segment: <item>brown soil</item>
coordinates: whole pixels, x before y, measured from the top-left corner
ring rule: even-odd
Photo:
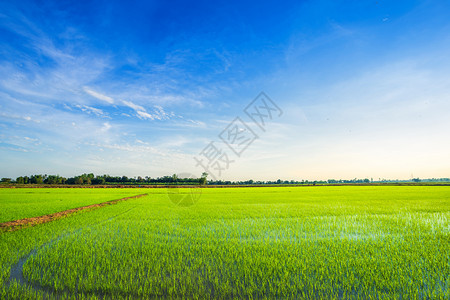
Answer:
[[[116,204],[118,202],[141,197],[149,195],[147,194],[141,194],[134,196],[128,197],[90,205],[71,209],[46,215],[35,217],[21,219],[2,223],[0,223],[0,232],[7,231],[11,231],[19,229],[25,227],[34,226],[40,224],[49,222],[65,217],[69,216],[80,211],[99,208],[108,205]]]

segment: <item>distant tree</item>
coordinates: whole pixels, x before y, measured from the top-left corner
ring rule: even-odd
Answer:
[[[61,177],[58,175],[49,175],[44,179],[44,183],[49,184],[61,184],[62,182],[62,177]]]
[[[177,182],[178,178],[179,177],[175,174],[173,174],[171,178],[171,182]]]
[[[77,185],[83,184],[84,181],[82,177],[80,176],[79,176],[75,178],[74,183],[75,184],[79,184]]]
[[[91,184],[92,183],[92,179],[94,179],[94,174],[90,173],[90,174],[86,174],[86,173],[81,175],[81,176],[79,176],[81,178],[81,180],[78,180],[78,182],[81,182],[81,183],[76,183],[76,184]],[[76,182],[77,180],[75,180]],[[81,182],[82,179],[82,182]]]
[[[208,174],[207,172],[203,172],[201,178],[199,178],[199,184],[201,185],[205,185],[207,182],[207,178]]]
[[[42,184],[44,179],[42,175],[32,175],[30,179],[30,182],[33,184]]]
[[[422,181],[418,178],[413,178],[412,181],[415,182],[419,182]]]
[[[91,180],[92,184],[97,185],[101,185],[105,184],[105,178],[101,176],[97,176],[97,177]]]
[[[10,178],[2,178],[1,181],[3,183],[10,183],[12,179]]]
[[[16,179],[16,183],[19,184],[24,184],[24,177],[19,177]]]

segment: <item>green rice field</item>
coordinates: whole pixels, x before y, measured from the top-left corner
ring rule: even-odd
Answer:
[[[135,191],[132,189],[97,189],[85,188],[81,189],[65,188],[22,188],[20,189],[0,189],[0,223],[19,219],[40,216],[78,207],[99,203],[122,198],[134,195]]]
[[[0,222],[64,210],[69,208],[147,193],[147,196],[80,213],[52,222],[0,234],[0,299],[380,299],[450,299],[450,186],[317,186],[302,187],[204,188],[193,206],[175,205],[164,188],[144,189],[0,189]],[[182,195],[193,193],[188,187],[178,190]]]

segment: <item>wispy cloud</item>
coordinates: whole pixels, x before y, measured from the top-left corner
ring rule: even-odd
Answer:
[[[2,112],[0,113],[0,117],[11,119],[15,119],[28,121],[32,121],[36,123],[40,123],[40,120],[30,117],[32,116],[26,115],[18,115],[13,113],[11,114],[6,113]]]
[[[167,156],[166,152],[160,151],[157,148],[145,145],[132,145],[127,143],[125,144],[121,144],[115,143],[111,144],[105,143],[88,143],[88,145],[93,146],[100,148],[104,148],[108,149],[124,151],[131,152],[137,152],[150,153],[157,154],[163,156]]]
[[[104,124],[103,122],[103,125],[100,130],[103,132],[105,132],[111,129],[112,127],[109,122],[105,122]]]
[[[170,118],[175,116],[174,112],[168,113],[163,109],[164,108],[158,105],[155,105],[155,111],[154,115],[156,119],[161,120],[165,120],[170,119]]]
[[[161,106],[157,105],[154,106],[152,111],[149,113],[143,106],[139,105],[136,104],[130,101],[127,101],[123,100],[122,103],[126,106],[132,108],[135,112],[137,117],[144,120],[168,120],[176,115],[173,112],[167,113]]]
[[[129,107],[136,111],[145,111],[145,108],[130,101],[127,101],[123,100],[122,102],[124,105]]]
[[[89,106],[85,105],[76,105],[74,106],[80,109],[84,112],[96,114],[94,115],[98,116],[103,116],[106,114],[103,111],[103,110]]]
[[[95,98],[102,100],[110,104],[112,104],[114,103],[114,99],[108,96],[95,91],[87,87],[83,87],[84,91]]]
[[[147,119],[154,120],[155,118],[154,116],[144,111],[137,111],[137,114],[140,119]]]
[[[0,149],[15,151],[22,152],[29,152],[29,150],[23,147],[17,145],[1,142],[0,143]]]

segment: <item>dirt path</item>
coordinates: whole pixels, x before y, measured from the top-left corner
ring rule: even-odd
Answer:
[[[0,232],[16,230],[25,227],[34,226],[40,224],[50,222],[73,214],[83,210],[93,209],[101,207],[108,205],[116,204],[118,202],[141,197],[149,195],[147,194],[142,194],[109,201],[90,205],[71,209],[46,215],[35,217],[21,219],[2,223],[0,223]]]
[[[21,257],[18,262],[12,265],[11,266],[10,276],[6,286],[8,286],[15,281],[22,286],[27,286],[35,291],[37,295],[39,293],[44,296],[44,299],[65,299],[68,295],[72,295],[74,293],[67,290],[57,291],[50,287],[43,286],[38,282],[30,282],[24,277],[23,269],[26,262],[30,257],[36,254],[41,250],[47,247],[51,247],[55,243],[69,236],[79,233],[87,228],[91,228],[98,225],[108,222],[136,208],[136,206],[125,211],[115,215],[105,220],[86,226],[79,228],[72,232],[63,234],[31,250],[28,254]],[[97,291],[87,292],[87,295],[93,295],[97,297],[97,299],[104,299],[106,295],[105,293]],[[141,197],[144,195],[137,195],[139,196],[129,197],[123,199],[115,200],[116,201],[124,200],[137,197]],[[75,294],[78,296],[78,285],[77,283]]]

